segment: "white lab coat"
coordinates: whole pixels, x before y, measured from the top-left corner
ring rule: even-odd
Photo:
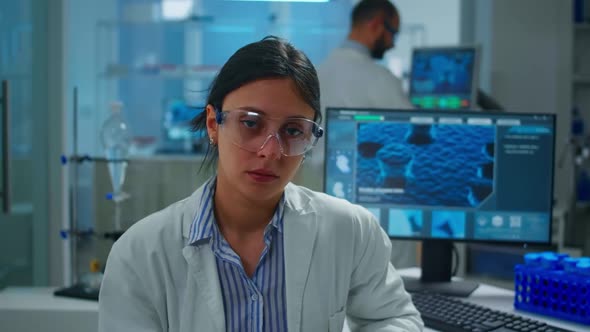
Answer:
[[[284,219],[284,233],[287,321],[289,331],[342,331],[346,315],[351,328],[363,331],[421,331],[423,326],[419,315],[403,287],[401,278],[389,262],[390,242],[372,215],[366,210],[345,201],[290,184],[286,188],[286,201]],[[223,303],[214,255],[208,242],[187,246],[189,229],[199,209],[202,187],[191,196],[134,224],[114,245],[108,259],[99,302],[99,332],[180,331],[226,331]]]

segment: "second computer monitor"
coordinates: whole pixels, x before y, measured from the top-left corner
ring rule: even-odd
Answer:
[[[464,46],[458,47],[417,48],[413,51],[410,82],[410,100],[416,107],[430,109],[473,109],[476,103],[479,62],[479,53],[477,47]]]
[[[452,241],[481,242],[504,244],[550,244],[551,235],[555,125],[555,116],[550,114],[481,113],[472,111],[347,109],[327,108],[325,186],[328,194],[362,205],[370,211],[391,238],[422,240],[421,280],[404,280],[405,287],[410,291],[429,291],[467,297],[478,285],[472,282],[450,282],[452,273]]]

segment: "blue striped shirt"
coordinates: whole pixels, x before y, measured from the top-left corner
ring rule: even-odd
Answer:
[[[281,199],[270,222],[265,229],[264,234],[265,247],[262,253],[252,278],[248,277],[242,265],[239,257],[230,246],[219,230],[214,216],[213,207],[216,176],[206,182],[200,201],[200,208],[190,228],[189,245],[195,245],[199,240],[210,239],[209,243],[216,258],[217,269],[222,292],[225,314],[226,331],[287,331],[287,313],[286,308],[283,242],[283,215],[285,204],[284,194]]]

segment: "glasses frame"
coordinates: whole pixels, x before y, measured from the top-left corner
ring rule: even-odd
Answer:
[[[396,29],[392,26],[386,21],[384,19],[383,23],[386,30],[391,33],[394,39],[396,39],[399,34],[399,29]]]
[[[286,154],[285,149],[278,133],[278,131],[274,131],[273,133],[269,133],[257,151],[251,151],[245,148],[236,142],[232,142],[236,145],[241,148],[251,152],[257,152],[261,150],[266,144],[271,136],[276,138],[279,144],[281,155],[288,157],[303,155],[308,152],[316,146],[318,141],[324,135],[324,130],[319,124],[312,120],[304,118],[298,118],[296,119],[304,120],[313,124],[312,129],[312,134],[315,138],[308,146],[304,151],[298,154]],[[257,112],[239,109],[231,110],[225,110],[215,109],[215,116],[216,122],[218,126],[222,126],[224,122],[226,116],[232,112],[243,112],[257,114],[264,118],[264,115]]]

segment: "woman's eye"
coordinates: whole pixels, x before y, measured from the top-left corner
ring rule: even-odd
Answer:
[[[255,120],[251,120],[243,119],[245,120],[241,120],[241,122],[245,127],[250,128],[255,128],[257,126],[258,122]]]
[[[303,134],[303,131],[301,130],[297,127],[287,127],[286,129],[285,127],[285,132],[290,136],[299,136]]]

